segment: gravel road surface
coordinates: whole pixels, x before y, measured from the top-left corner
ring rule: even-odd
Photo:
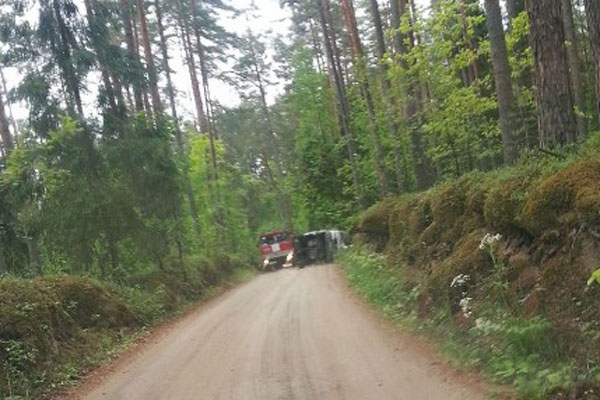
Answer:
[[[320,400],[384,400],[388,399],[409,400],[482,400],[486,398],[480,385],[451,373],[414,337],[399,332],[384,322],[352,293],[335,265],[322,265],[300,269],[287,269],[262,275],[201,307],[180,321],[168,332],[123,362],[119,362],[115,370],[81,397],[88,400],[197,400],[201,399],[222,400],[273,400],[277,399]]]

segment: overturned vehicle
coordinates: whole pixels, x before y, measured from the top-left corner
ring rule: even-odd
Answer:
[[[328,263],[333,261],[335,253],[339,249],[347,247],[346,245],[347,233],[337,230],[319,230],[305,233],[294,238],[294,247],[295,251],[294,258],[294,264],[301,268],[307,265],[321,263]]]

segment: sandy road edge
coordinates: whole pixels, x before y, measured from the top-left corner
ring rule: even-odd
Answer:
[[[50,395],[49,400],[81,400],[89,393],[99,386],[109,377],[125,366],[134,361],[137,356],[148,351],[165,337],[196,316],[212,305],[228,297],[234,290],[251,282],[257,276],[253,274],[251,278],[239,282],[233,281],[227,281],[214,288],[205,296],[186,305],[181,311],[170,315],[156,325],[149,327],[147,334],[143,334],[136,339],[134,334],[132,342],[123,349],[115,353],[110,360],[93,368],[82,376],[77,385],[64,387],[57,392]]]
[[[420,356],[429,361],[429,365],[442,377],[447,380],[451,380],[481,393],[485,393],[491,398],[498,400],[512,400],[516,398],[511,387],[495,384],[486,379],[483,373],[465,370],[460,370],[450,364],[450,360],[443,356],[440,349],[441,343],[429,338],[411,332],[399,322],[387,318],[366,300],[358,291],[354,289],[339,265],[336,265],[336,277],[347,290],[352,301],[364,310],[366,314],[388,334],[392,340],[404,342]]]

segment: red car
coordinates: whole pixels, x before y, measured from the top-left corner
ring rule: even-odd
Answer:
[[[294,257],[293,234],[288,231],[275,231],[261,234],[259,240],[259,246],[261,257],[261,269],[266,270],[273,270],[285,267],[292,266]]]

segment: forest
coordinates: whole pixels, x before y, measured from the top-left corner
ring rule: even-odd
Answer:
[[[252,31],[252,9],[240,9],[229,0],[4,0],[0,5],[0,283],[7,292],[34,278],[70,277],[69,285],[85,277],[126,290],[147,286],[156,291],[196,280],[199,288],[184,287],[194,293],[216,282],[239,266],[257,265],[256,238],[260,232],[278,228],[300,231],[324,228],[355,229],[360,213],[383,200],[419,193],[473,174],[517,168],[536,160],[565,160],[598,140],[600,125],[600,2],[593,0],[432,0],[428,5],[412,0],[280,0],[276,6],[292,15],[289,33],[263,34]],[[215,81],[232,86],[242,99],[237,105],[224,104],[215,98]],[[35,364],[16,335],[0,332],[0,342],[11,344],[23,363]],[[224,20],[245,17],[249,25],[242,35],[227,30]],[[174,83],[176,69],[185,76],[191,103]],[[5,364],[15,380],[24,379],[21,367]]]
[[[0,271],[29,276],[59,271],[118,279],[145,268],[164,269],[170,258],[182,261],[186,255],[214,253],[216,248],[227,247],[231,254],[248,254],[259,230],[280,227],[300,230],[330,226],[350,227],[357,212],[390,195],[419,191],[472,171],[487,171],[513,164],[521,157],[540,152],[558,156],[597,132],[600,59],[599,5],[593,1],[507,1],[502,11],[500,1],[434,1],[429,8],[418,7],[413,1],[281,1],[292,14],[291,32],[283,37],[260,37],[249,28],[242,36],[225,31],[219,20],[248,11],[222,1],[7,1],[2,6],[2,68],[20,70],[20,83],[1,97],[0,122],[2,145]],[[172,68],[174,54],[183,54],[196,118],[182,118]],[[233,107],[217,103],[211,93],[211,78],[227,81],[239,91],[242,102]],[[285,88],[272,103],[267,100],[274,76],[284,80]],[[19,121],[13,117],[11,103],[25,104],[29,115]]]

